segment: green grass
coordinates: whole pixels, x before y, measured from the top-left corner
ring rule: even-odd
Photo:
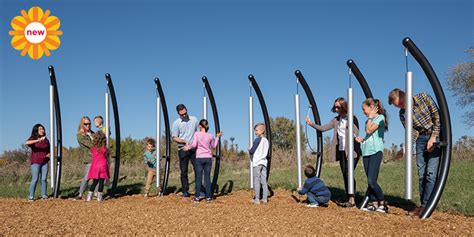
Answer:
[[[437,207],[437,210],[461,214],[468,216],[474,216],[474,190],[471,183],[474,166],[474,160],[455,161],[451,165],[449,177],[441,200]],[[404,166],[403,162],[393,162],[382,165],[379,177],[379,182],[386,196],[387,201],[392,205],[407,208],[419,204],[417,173],[415,167],[413,170],[413,201],[407,201],[403,199],[404,193]],[[226,191],[233,191],[245,189],[249,189],[249,176],[248,169],[238,169],[224,162],[223,161],[219,178],[219,184],[221,189],[225,186]],[[333,195],[333,199],[341,201],[345,198],[342,177],[339,166],[336,162],[332,164],[324,164],[322,172],[322,178],[330,188]],[[282,188],[295,191],[297,183],[296,172],[296,167],[288,167],[284,168],[273,165],[269,184],[273,189],[278,188]],[[122,179],[119,185],[119,193],[126,195],[137,194],[142,193],[145,177],[145,172],[142,176],[121,174]],[[29,182],[28,178],[21,177],[18,182],[3,184],[0,185],[0,197],[7,197],[26,198],[28,194]],[[365,192],[367,184],[365,175],[361,161],[359,162],[355,174],[357,182],[357,198],[359,202]],[[80,181],[77,177],[76,179],[63,180],[61,187],[61,194],[66,197],[70,197],[76,194]],[[174,172],[170,175],[169,186],[169,191],[178,192],[180,186],[178,173]],[[39,196],[39,184],[35,195]],[[190,178],[194,175],[190,173]]]

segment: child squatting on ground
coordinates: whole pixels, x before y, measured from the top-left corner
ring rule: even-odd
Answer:
[[[310,165],[306,166],[304,171],[305,175],[308,179],[307,179],[302,187],[297,190],[300,195],[306,195],[307,199],[308,207],[313,207],[311,208],[317,207],[321,205],[327,205],[331,197],[331,193],[323,181],[316,176],[315,168]]]

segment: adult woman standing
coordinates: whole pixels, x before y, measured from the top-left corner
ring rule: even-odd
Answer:
[[[80,121],[77,133],[77,140],[80,146],[80,150],[82,158],[82,162],[85,166],[83,178],[80,185],[79,193],[76,199],[82,199],[83,193],[86,189],[88,184],[88,174],[91,164],[91,147],[93,146],[92,139],[91,121],[88,116],[83,116]]]
[[[34,201],[34,195],[36,187],[37,182],[41,173],[41,185],[42,199],[47,199],[47,193],[46,195],[47,186],[48,163],[50,155],[50,145],[49,141],[46,137],[46,134],[44,126],[40,124],[37,124],[33,127],[30,138],[26,141],[26,145],[27,145],[32,149],[31,156],[31,161],[32,179],[30,184],[28,201]]]
[[[344,181],[345,189],[348,201],[342,205],[345,207],[355,207],[355,194],[348,194],[348,155],[346,152],[349,143],[347,139],[354,139],[354,137],[358,136],[359,131],[358,127],[359,127],[357,118],[354,115],[354,126],[353,130],[354,134],[353,136],[347,136],[348,131],[347,104],[344,98],[340,97],[335,100],[331,112],[339,114],[326,124],[322,125],[318,125],[311,122],[310,118],[306,116],[306,123],[317,130],[323,132],[334,129],[334,133],[331,145],[331,160],[339,161],[340,166]],[[361,153],[360,144],[354,142],[354,170],[356,167]],[[356,190],[356,183],[354,178],[354,190]]]

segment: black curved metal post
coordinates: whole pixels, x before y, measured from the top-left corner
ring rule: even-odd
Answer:
[[[206,91],[209,97],[209,99],[213,113],[215,132],[216,134],[220,133],[220,126],[218,112],[213,93],[210,85],[206,76],[202,76],[202,80],[205,86]],[[221,142],[219,139],[219,141],[216,148],[214,173],[212,183],[211,190],[216,193],[218,192],[218,186],[217,184],[220,166],[221,152]]]
[[[170,125],[168,111],[165,97],[159,78],[155,78],[154,80],[156,87],[156,89],[160,98],[163,115],[163,117],[165,124],[165,156],[164,154],[165,162],[165,171],[160,193],[160,196],[165,195],[167,189],[169,177],[170,169],[171,147],[171,140]],[[158,160],[162,157],[157,157]]]
[[[440,137],[440,144],[441,154],[437,179],[432,193],[424,210],[419,217],[423,219],[429,218],[435,209],[441,197],[448,177],[451,158],[452,146],[452,135],[450,115],[448,106],[444,92],[436,74],[428,60],[409,37],[404,38],[402,43],[408,50],[422,68],[432,87],[439,107],[441,128]]]
[[[321,121],[319,112],[312,92],[305,79],[300,70],[296,70],[295,73],[297,79],[300,83],[304,90],[311,107],[313,118],[316,124],[321,125]],[[316,174],[319,178],[320,176],[322,167],[323,157],[323,143],[322,132],[317,130],[315,130],[317,136],[316,167]]]
[[[354,75],[358,81],[361,87],[366,98],[373,98],[373,95],[369,86],[363,75],[360,71],[355,62],[351,59],[350,58],[347,62],[347,65],[351,70]]]
[[[60,186],[62,170],[62,124],[61,119],[60,104],[55,72],[54,68],[51,64],[48,68],[49,70],[50,81],[50,85],[53,87],[54,93],[55,120],[56,122],[56,141],[57,147],[54,156],[56,160],[56,172],[55,187],[53,197],[58,199],[60,191]]]
[[[266,137],[269,143],[269,147],[267,157],[268,164],[267,165],[267,180],[268,180],[270,172],[271,165],[272,151],[272,135],[270,123],[270,119],[263,95],[253,75],[251,73],[248,77],[248,78],[252,85],[257,95],[263,115],[266,129]]]
[[[373,98],[373,95],[371,90],[365,78],[357,66],[355,62],[351,59],[349,59],[346,64],[354,75],[358,81],[361,87],[366,98]],[[368,192],[367,190],[366,194],[359,207],[360,209],[365,207],[368,204],[369,200]]]
[[[114,175],[113,179],[112,186],[111,196],[114,197],[116,193],[117,189],[118,179],[119,181],[120,158],[120,146],[121,144],[120,129],[119,114],[117,101],[115,92],[111,76],[108,72],[107,74],[106,72],[105,77],[110,94],[113,110],[114,115],[115,133],[116,139],[115,156],[115,160]]]

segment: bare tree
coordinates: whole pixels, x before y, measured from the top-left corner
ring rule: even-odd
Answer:
[[[470,127],[474,126],[474,111],[473,107],[474,97],[474,46],[472,46],[465,52],[470,54],[471,60],[467,62],[461,62],[450,69],[447,75],[448,89],[453,92],[454,95],[457,99],[456,104],[462,108],[467,109],[463,116],[464,123],[470,128]]]

